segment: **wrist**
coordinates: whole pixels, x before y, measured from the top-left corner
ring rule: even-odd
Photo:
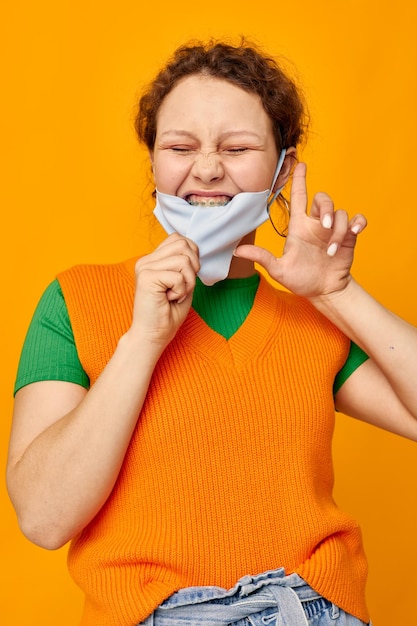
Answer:
[[[166,346],[164,343],[151,337],[148,333],[144,332],[140,329],[133,326],[120,337],[117,347],[117,351],[124,355],[127,360],[133,359],[133,360],[141,363],[148,362],[149,366],[154,366],[159,359]]]
[[[356,290],[359,286],[351,275],[349,275],[343,287],[333,291],[308,298],[311,303],[319,310],[324,313],[327,310],[331,311],[344,307],[346,302],[351,300]]]

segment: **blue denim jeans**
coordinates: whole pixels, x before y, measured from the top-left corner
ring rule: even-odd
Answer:
[[[342,610],[322,597],[310,587],[296,573],[286,576],[283,568],[254,576],[243,576],[231,590],[226,590],[219,587],[191,587],[180,590],[164,601],[140,626],[317,626],[364,626],[363,622]]]

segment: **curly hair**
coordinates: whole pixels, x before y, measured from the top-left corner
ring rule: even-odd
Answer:
[[[183,77],[195,74],[200,74],[228,81],[249,92],[256,93],[260,98],[264,108],[272,121],[275,140],[278,152],[283,148],[296,147],[302,141],[307,125],[307,117],[305,104],[301,91],[294,82],[278,64],[276,60],[267,56],[254,45],[242,40],[239,46],[235,46],[216,41],[190,43],[177,49],[167,64],[150,84],[141,97],[135,122],[135,128],[139,139],[152,151],[155,142],[158,112],[165,97]]]

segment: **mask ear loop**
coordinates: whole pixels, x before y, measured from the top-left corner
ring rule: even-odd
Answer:
[[[267,211],[269,219],[274,229],[279,236],[286,236],[278,230],[274,223],[270,214],[270,208],[277,198],[281,192],[284,186],[276,190],[268,201],[267,206]],[[278,177],[284,161],[286,154],[286,149],[282,149],[275,172],[273,180],[271,187],[271,194]],[[283,196],[282,199],[289,215],[290,209],[287,201]]]
[[[270,207],[276,199],[281,192],[283,187],[280,188],[273,192],[273,189],[277,180],[283,164],[286,154],[286,150],[284,147],[281,151],[273,179],[270,189],[270,192],[273,193],[272,197],[268,200],[267,207],[268,216]]]

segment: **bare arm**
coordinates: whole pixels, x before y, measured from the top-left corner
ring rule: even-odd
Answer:
[[[388,431],[417,442],[417,421],[413,413],[408,410],[400,400],[387,379],[371,358],[364,363],[347,379],[338,392],[335,399],[337,409],[346,414]]]
[[[350,220],[345,211],[334,211],[333,203],[327,194],[321,193],[314,197],[309,216],[307,212],[306,172],[304,163],[299,163],[295,169],[291,194],[291,214],[288,235],[283,256],[277,259],[270,251],[254,246],[246,245],[237,247],[235,255],[260,263],[273,278],[295,293],[310,299],[314,306],[318,309],[369,355],[370,360],[363,364],[343,385],[336,396],[337,406],[341,411],[417,441],[417,329],[408,324],[383,307],[354,281],[350,273],[357,236],[366,227],[366,219],[361,215],[356,215]]]
[[[190,307],[198,264],[198,255],[195,245],[177,235],[171,235],[155,252],[139,261],[136,270],[136,291],[132,325],[128,332],[121,338],[111,359],[94,385],[88,392],[78,385],[53,381],[34,383],[21,389],[16,396],[7,472],[8,488],[23,531],[33,542],[51,549],[62,546],[86,525],[99,510],[109,495],[116,480],[146,395],[154,368],[161,354],[184,320]]]
[[[370,359],[353,374],[341,388],[336,397],[337,408],[345,413],[417,441],[417,329],[392,313],[375,300],[352,279],[343,291],[314,300],[315,306],[368,354]]]

